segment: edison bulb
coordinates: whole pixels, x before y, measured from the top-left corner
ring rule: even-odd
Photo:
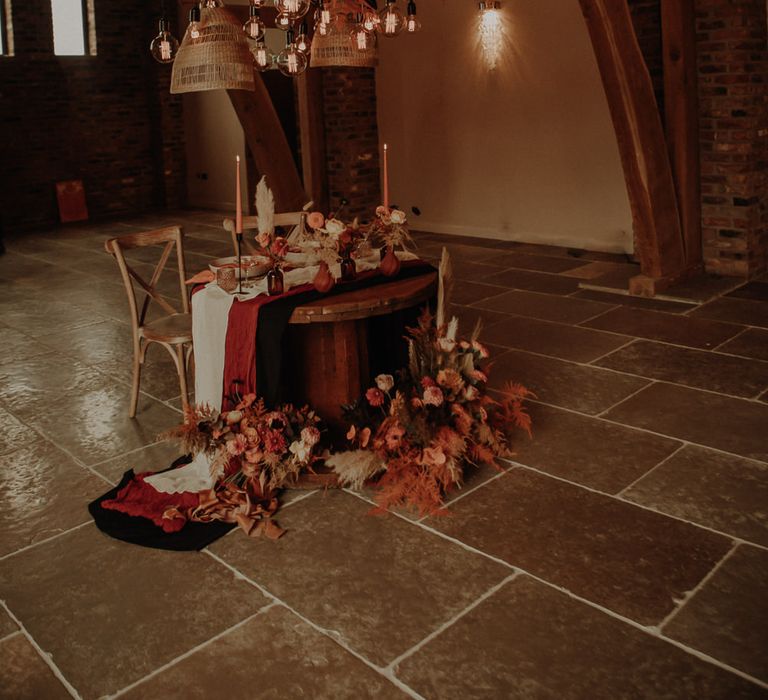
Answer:
[[[320,10],[319,15],[318,22],[326,25],[330,25],[331,21],[331,12],[329,4],[326,2],[324,2]]]
[[[152,41],[150,45],[150,52],[154,59],[160,63],[167,64],[173,61],[178,51],[179,45],[179,41],[169,32],[169,21],[164,18],[159,21],[159,33]]]
[[[199,39],[201,32],[200,21],[201,15],[199,6],[196,5],[191,8],[189,15],[189,24],[187,30],[190,39],[194,40]]]
[[[358,51],[363,52],[370,50],[373,46],[375,41],[375,34],[367,32],[363,24],[364,17],[362,13],[358,12],[356,18],[357,23],[356,24],[350,33],[350,37],[353,48]]]
[[[258,41],[264,37],[265,29],[266,29],[265,25],[258,15],[258,14],[250,16],[243,26],[244,33],[251,39]]]
[[[387,37],[395,37],[401,33],[405,26],[405,18],[400,10],[392,0],[388,0],[386,5],[379,14],[380,22],[380,26],[379,30]]]
[[[257,43],[252,52],[254,59],[255,68],[260,72],[263,72],[270,69],[273,63],[274,59],[268,48],[262,39],[257,42]]]
[[[286,39],[286,46],[277,57],[277,66],[281,73],[290,77],[294,77],[302,73],[306,70],[308,62],[307,55],[298,50],[294,41],[293,30],[288,32]]]
[[[407,33],[415,33],[421,30],[421,24],[416,15],[416,5],[414,0],[410,0],[407,6],[407,15],[405,29]]]
[[[275,7],[278,12],[287,15],[292,21],[302,17],[306,14],[310,6],[310,0],[275,0]]]

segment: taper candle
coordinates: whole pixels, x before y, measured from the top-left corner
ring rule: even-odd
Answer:
[[[386,143],[384,143],[383,148],[383,199],[382,204],[387,208],[389,208],[389,196],[388,173],[388,147]]]
[[[238,154],[236,157],[236,233],[242,233],[242,226],[243,222],[242,217],[242,205],[241,192],[240,169],[240,157]]]

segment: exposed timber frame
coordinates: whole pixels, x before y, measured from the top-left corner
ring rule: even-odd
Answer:
[[[665,87],[672,101],[668,113],[671,128],[669,150],[648,71],[636,37],[627,0],[579,0],[591,38],[616,134],[633,218],[636,254],[640,262],[641,274],[630,280],[629,291],[633,294],[651,296],[690,274],[701,263],[700,234],[696,244],[696,233],[700,225],[695,208],[690,199],[698,169],[693,160],[696,140],[685,133],[695,115],[695,74],[692,80],[690,71],[695,71],[695,50],[686,33],[692,20],[685,9],[671,9],[675,0],[663,2],[668,38],[665,44],[665,73],[669,74]],[[684,90],[677,90],[681,80],[686,82]],[[674,173],[684,178],[676,183]],[[678,192],[684,207],[678,207]],[[669,62],[674,69],[666,71]],[[694,97],[691,107],[691,91]]]

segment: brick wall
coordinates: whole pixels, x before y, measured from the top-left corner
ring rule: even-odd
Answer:
[[[704,256],[707,270],[727,275],[752,276],[765,270],[768,251],[768,63],[766,11],[766,0],[696,0],[699,84]]]
[[[0,186],[4,225],[8,231],[54,224],[58,218],[53,182],[61,179],[83,179],[92,219],[118,213],[142,211],[157,206],[183,204],[185,197],[184,150],[180,98],[168,95],[169,67],[156,65],[148,53],[148,43],[157,31],[152,7],[140,0],[127,0],[121,3],[95,2],[97,56],[58,57],[53,54],[50,8],[48,0],[28,0],[12,4],[15,56],[0,58],[0,128],[3,134]]]
[[[350,201],[342,214],[345,219],[357,216],[362,220],[369,219],[380,201],[380,189],[375,74],[373,68],[324,68],[323,75],[324,123],[326,134],[327,172],[331,211],[337,207],[342,196]]]

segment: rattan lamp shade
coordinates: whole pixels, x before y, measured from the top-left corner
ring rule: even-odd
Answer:
[[[313,38],[311,48],[311,67],[343,66],[356,67],[374,67],[377,63],[377,51],[375,46],[369,50],[361,51],[354,48],[351,40],[350,33],[354,26],[354,22],[349,20],[353,12],[360,9],[360,3],[347,0],[334,0],[331,4],[331,11],[333,16],[332,29],[325,37],[316,31]]]
[[[200,37],[193,39],[187,30],[173,64],[170,92],[174,94],[180,93],[221,89],[255,90],[253,58],[240,22],[226,9],[219,7],[201,8]]]

